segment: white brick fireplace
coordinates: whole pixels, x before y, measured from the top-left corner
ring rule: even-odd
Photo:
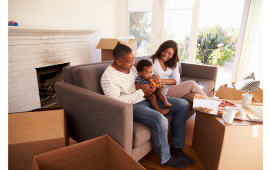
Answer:
[[[8,87],[9,89],[8,94],[9,98],[8,102],[9,106],[9,113],[27,111],[41,107],[38,88],[36,68],[46,67],[49,66],[67,63],[74,65],[90,63],[90,34],[96,31],[90,30],[57,29],[16,27],[9,27],[8,54]]]

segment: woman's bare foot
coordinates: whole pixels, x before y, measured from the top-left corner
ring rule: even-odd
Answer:
[[[161,109],[156,111],[160,112],[162,115],[166,115],[169,111],[168,109]]]
[[[164,107],[168,107],[172,106],[172,104],[168,102],[165,102],[164,105]]]

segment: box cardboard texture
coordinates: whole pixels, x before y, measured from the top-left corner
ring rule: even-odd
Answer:
[[[215,96],[219,97],[221,99],[238,100],[242,100],[242,94],[247,92],[243,92],[235,89],[236,88],[231,88],[227,87],[227,84],[223,85],[221,85],[218,90]],[[256,91],[249,93],[253,95],[253,97],[252,102],[261,103],[263,103],[263,90],[259,87]]]
[[[225,124],[223,118],[215,116],[206,114],[196,110],[196,117],[193,137],[192,146],[206,169],[209,170],[223,170],[227,169],[234,170],[232,169],[241,170],[258,170],[263,169],[263,123],[253,123],[244,121],[234,120],[231,125]]]
[[[31,170],[54,170],[63,169],[76,170],[81,169],[106,170],[110,169],[111,170],[146,170],[136,161],[123,149],[108,135],[103,136],[99,137],[70,146],[35,156],[33,162]]]
[[[9,170],[15,170],[19,169],[22,170],[31,168],[32,163],[34,156],[43,153],[67,146],[69,141],[68,140],[67,130],[66,123],[66,114],[62,107],[57,107],[53,108],[43,109],[38,109],[31,111],[27,112],[15,113],[8,114],[8,158],[8,162]]]
[[[129,43],[121,43],[116,39],[109,39],[101,38],[101,39],[98,44],[96,48],[97,49],[101,49],[101,60],[104,61],[113,60],[113,50],[118,43],[123,44],[128,46],[132,49],[134,53],[134,57],[137,57],[137,40],[135,39],[131,39],[127,42]]]

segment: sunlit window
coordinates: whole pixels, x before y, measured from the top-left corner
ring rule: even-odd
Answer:
[[[150,48],[151,32],[152,12],[152,0],[128,0],[129,21],[129,35],[133,35],[137,40],[137,56],[143,56],[150,55]]]
[[[187,61],[188,59],[188,53],[190,36],[192,17],[193,0],[165,0],[164,7],[164,28],[163,39],[164,41],[169,40],[173,40],[178,43],[178,48],[179,56],[181,61]]]

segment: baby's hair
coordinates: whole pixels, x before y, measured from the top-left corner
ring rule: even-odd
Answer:
[[[137,68],[137,72],[143,72],[144,68],[144,67],[148,67],[153,65],[152,64],[149,60],[145,59],[143,59],[139,61],[136,67]]]

